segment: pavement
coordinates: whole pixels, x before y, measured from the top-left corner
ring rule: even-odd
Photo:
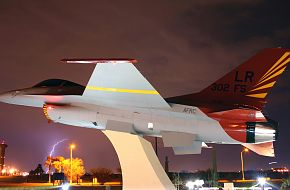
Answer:
[[[52,190],[68,190],[60,186],[54,186],[49,183],[5,183],[1,182],[0,185],[0,190],[43,190],[47,190],[45,189]],[[67,189],[72,190],[120,190],[123,188],[120,186],[103,186],[88,184],[80,184],[82,185],[77,184],[73,184]]]

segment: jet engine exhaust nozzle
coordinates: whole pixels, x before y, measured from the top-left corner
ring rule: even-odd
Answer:
[[[275,141],[278,135],[277,136],[277,131],[278,123],[276,122],[248,122],[246,123],[247,127],[247,143],[258,143]]]

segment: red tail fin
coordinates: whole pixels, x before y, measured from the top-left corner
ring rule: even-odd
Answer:
[[[217,81],[197,94],[193,94],[176,97],[167,99],[170,101],[170,99],[174,101],[174,103],[178,103],[178,100],[185,99],[187,100],[187,104],[193,104],[192,100],[203,98],[207,99],[209,105],[220,104],[229,106],[242,107],[246,107],[255,108],[261,110],[263,106],[266,102],[265,100],[268,94],[270,89],[274,86],[278,78],[285,70],[290,60],[290,50],[286,49],[278,48],[273,48],[269,49],[265,49],[259,52],[247,61],[239,66]]]

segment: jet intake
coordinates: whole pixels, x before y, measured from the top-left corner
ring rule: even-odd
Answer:
[[[62,123],[64,124],[76,126],[90,128],[103,129],[103,123],[97,122],[97,115],[95,111],[89,110],[81,107],[66,105],[60,106],[62,105],[45,105],[44,104],[43,109],[44,114],[49,121],[52,121],[56,123]]]

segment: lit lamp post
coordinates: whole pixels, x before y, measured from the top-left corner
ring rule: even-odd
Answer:
[[[70,184],[72,184],[72,151],[75,147],[74,143],[73,145],[72,143],[70,146]]]
[[[250,150],[246,148],[244,148],[243,151],[241,151],[240,157],[241,155],[241,160],[242,174],[242,180],[245,180],[244,171],[244,163],[243,156],[243,152],[247,152]]]
[[[262,177],[258,178],[257,180],[261,187],[261,190],[264,190],[264,187],[266,182],[266,178]]]
[[[51,183],[51,169],[52,161],[52,157],[50,156],[48,156],[49,163],[48,170],[49,183]]]

